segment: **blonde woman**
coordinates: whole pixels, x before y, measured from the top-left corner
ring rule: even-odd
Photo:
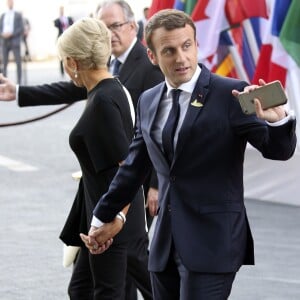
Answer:
[[[39,87],[32,87],[27,97],[19,98],[18,105],[23,106],[44,105],[74,102],[76,92],[81,93],[82,87],[86,87],[87,97],[87,103],[85,109],[70,134],[70,145],[80,163],[82,175],[74,202],[60,237],[66,244],[81,247],[75,262],[68,292],[71,300],[87,300],[124,299],[126,270],[127,266],[127,241],[144,232],[145,228],[134,226],[137,218],[145,221],[143,192],[140,188],[128,210],[126,222],[126,209],[118,214],[112,224],[104,224],[105,228],[109,227],[111,236],[122,228],[107,251],[100,255],[92,255],[85,246],[80,237],[80,233],[87,234],[90,227],[94,207],[101,196],[105,193],[121,162],[126,158],[130,142],[133,136],[134,111],[129,94],[115,77],[108,72],[107,65],[111,52],[111,39],[110,32],[101,20],[90,18],[85,18],[76,22],[71,26],[59,37],[57,47],[66,72],[79,89],[72,94],[67,93],[63,102],[60,96],[49,101],[42,96],[34,100],[34,95],[39,92]],[[12,100],[16,98],[16,85],[6,78],[0,75],[5,91],[0,100]],[[111,244],[109,243],[99,247],[105,249]],[[46,85],[44,89],[49,90],[52,85]],[[63,91],[63,86],[59,85],[58,89]]]
[[[87,233],[92,217],[92,212],[97,201],[106,191],[121,162],[127,156],[129,144],[133,135],[133,128],[135,115],[129,94],[120,83],[108,72],[107,65],[111,52],[111,39],[110,32],[102,21],[92,18],[85,18],[76,22],[59,37],[57,45],[58,52],[66,72],[77,86],[86,88],[88,95],[86,107],[82,115],[70,134],[70,145],[78,159],[82,171],[81,194],[76,204],[71,211],[71,216],[65,225],[73,231],[68,221],[77,215],[83,225],[75,234],[79,239],[79,232]],[[127,259],[127,243],[126,224],[109,249],[102,255],[95,255],[89,254],[87,249],[83,245],[76,260],[69,288],[70,299],[123,299]],[[125,224],[124,216],[121,212],[115,219],[116,229]],[[76,205],[81,202],[83,207],[79,210]],[[136,201],[143,203],[142,199]]]

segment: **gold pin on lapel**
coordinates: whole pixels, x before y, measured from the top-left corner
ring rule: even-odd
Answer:
[[[197,101],[199,100],[195,99],[192,103],[191,101],[191,105],[195,107],[201,107],[204,105],[200,102]]]

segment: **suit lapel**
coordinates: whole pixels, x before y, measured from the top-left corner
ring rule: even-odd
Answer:
[[[160,103],[161,100],[166,90],[166,84],[162,83],[158,88],[153,90],[153,94],[148,95],[148,101],[150,101],[150,105],[147,109],[149,118],[147,119],[149,120],[148,125],[149,131],[149,135],[151,139],[151,145],[154,145],[154,150],[159,154],[157,155],[161,156],[160,161],[164,160],[166,164],[167,167],[168,163],[167,160],[165,156],[165,155],[161,149],[161,146],[158,144],[153,136],[153,126],[156,119],[157,114]]]
[[[174,160],[179,155],[186,142],[189,138],[192,128],[196,118],[202,111],[206,101],[206,96],[208,92],[208,88],[210,76],[210,72],[205,66],[201,65],[201,72],[191,97],[190,101],[185,118],[179,133],[178,137],[177,146],[176,145]]]
[[[155,93],[150,101],[152,101],[151,102],[148,109],[149,109],[149,127],[152,131],[152,128],[154,124],[155,118],[157,114],[160,102],[166,90],[166,86],[164,82],[159,88],[158,86],[158,90],[156,89],[155,88]]]
[[[121,82],[125,83],[132,72],[133,68],[138,66],[138,60],[140,59],[140,55],[141,51],[140,50],[143,46],[137,41],[130,52],[124,63],[123,67],[120,68],[119,77]]]

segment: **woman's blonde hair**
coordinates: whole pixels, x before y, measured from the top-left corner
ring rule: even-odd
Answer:
[[[81,68],[88,69],[96,69],[106,67],[111,54],[111,34],[104,23],[96,18],[87,17],[79,20],[66,29],[58,39],[57,44],[57,48],[60,59],[70,57],[77,60]]]

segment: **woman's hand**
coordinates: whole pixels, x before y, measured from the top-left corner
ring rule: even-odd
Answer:
[[[120,231],[123,227],[124,223],[119,218],[115,218],[112,222],[108,223],[104,223],[101,227],[97,228],[98,227],[91,226],[88,235],[82,234],[81,232],[80,236],[85,245],[89,250],[92,254],[100,254],[107,250],[109,248],[113,241],[113,237],[120,232]]]

